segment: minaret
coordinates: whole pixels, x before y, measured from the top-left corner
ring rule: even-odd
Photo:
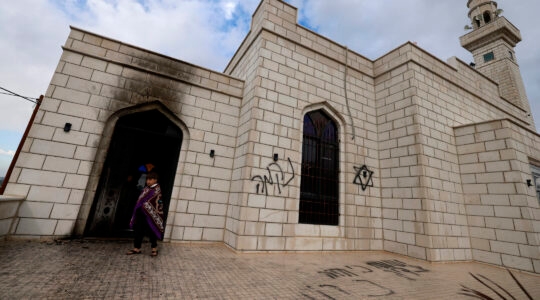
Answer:
[[[468,0],[467,5],[469,9],[468,17],[471,19],[472,31],[460,38],[461,45],[473,54],[476,69],[483,74],[499,84],[499,90],[501,97],[526,111],[525,116],[530,113],[530,106],[526,95],[524,86],[515,54],[514,48],[521,40],[520,31],[504,17],[500,16],[501,10],[499,10],[495,1],[483,0]]]

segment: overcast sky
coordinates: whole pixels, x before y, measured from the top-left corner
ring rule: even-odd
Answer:
[[[61,48],[68,35],[70,25],[211,69],[222,71],[249,30],[251,16],[260,0],[19,0],[5,2],[0,8],[0,87],[4,88],[25,96],[36,98],[45,93],[61,54]],[[471,55],[459,45],[459,37],[465,34],[464,26],[468,24],[466,0],[286,0],[299,9],[299,23],[371,59],[375,59],[408,41],[414,41],[422,48],[444,61],[454,55],[466,62],[472,61]],[[523,40],[515,49],[538,129],[540,121],[540,52],[537,44],[540,39],[540,27],[537,23],[540,0],[497,0],[498,6],[504,10],[503,15],[520,29]],[[22,99],[0,94],[0,177],[5,173],[13,154],[26,127],[34,105]]]

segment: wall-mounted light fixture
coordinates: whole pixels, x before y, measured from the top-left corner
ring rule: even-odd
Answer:
[[[531,179],[527,179],[526,182],[527,182],[527,186],[529,187],[533,186],[532,181]]]
[[[65,123],[64,128],[63,127],[64,132],[69,132],[71,130],[72,124],[70,123]]]
[[[209,154],[212,159],[215,155],[215,151],[213,149],[209,151],[211,152]]]
[[[278,154],[276,153],[274,153],[273,158],[274,161],[277,161],[278,159]]]

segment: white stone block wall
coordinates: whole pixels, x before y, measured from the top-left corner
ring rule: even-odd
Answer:
[[[438,98],[451,99],[445,96],[437,89],[442,81],[440,75],[423,66],[438,65],[441,70],[448,72],[448,67],[424,53],[417,52],[418,48],[407,44],[375,62],[376,74],[378,108],[381,178],[383,220],[384,228],[384,241],[386,250],[433,261],[470,259],[470,254],[466,222],[460,192],[457,159],[452,143],[451,128],[440,122],[442,118],[447,118],[440,107]],[[428,108],[436,112],[427,112]],[[428,104],[427,99],[433,102]]]
[[[254,134],[250,130],[254,125],[255,120],[251,119],[252,114],[253,102],[243,100],[240,106],[238,129],[233,167],[231,186],[229,198],[229,204],[227,208],[227,220],[224,238],[224,242],[235,249],[240,245],[246,244],[242,241],[239,241],[238,235],[242,234],[245,226],[245,210],[241,208],[246,205],[246,199],[244,196],[244,180],[248,175],[250,162],[253,158],[252,151],[254,149],[249,137]],[[245,80],[244,95],[244,99],[251,99],[255,93],[255,89],[261,80],[257,76],[259,61],[259,51],[262,40],[258,39],[250,42],[251,47],[243,48],[246,42],[241,47],[237,52],[248,51],[242,55],[242,60],[231,60],[229,66],[231,75],[240,77]],[[246,37],[246,41],[252,39],[252,33]]]
[[[476,68],[481,72],[499,84],[499,90],[503,98],[517,106],[522,108],[526,111],[530,110],[523,83],[519,70],[517,59],[512,47],[506,42],[502,40],[496,43],[491,43],[476,50],[475,49],[474,61],[481,62]],[[484,63],[484,55],[492,52],[495,59]]]
[[[523,111],[499,98],[497,85],[454,58],[449,66],[411,44],[406,44],[374,62],[375,69],[379,127],[382,204],[385,250],[434,261],[471,259],[469,235],[465,208],[459,167],[452,125],[464,124],[499,118],[510,117],[524,126],[534,126],[528,119],[519,119]],[[474,86],[471,79],[475,79],[480,85]],[[486,97],[491,92],[493,99]]]
[[[538,273],[540,265],[540,208],[534,187],[527,187],[526,180],[532,178],[530,159],[538,160],[540,156],[540,136],[508,120],[498,120],[476,124],[460,126],[455,129],[456,139],[468,218],[473,259],[484,262]]]
[[[534,122],[528,111],[517,106],[502,97],[500,92],[501,86],[491,79],[479,72],[474,68],[454,57],[453,57],[448,60],[448,62],[451,66],[456,69],[459,76],[452,76],[452,82],[466,90],[475,104],[479,100],[486,103],[481,106],[486,105],[484,111],[503,111],[507,116],[516,121],[521,125],[535,131]],[[470,112],[464,109],[462,113],[469,114]],[[493,116],[488,117],[495,118]]]
[[[539,273],[539,209],[534,193],[524,187],[530,161],[540,161],[538,138],[531,118],[524,117],[527,112],[502,98],[497,84],[455,58],[445,63],[409,42],[373,61],[296,24],[297,13],[295,8],[280,0],[263,0],[255,13],[251,30],[223,74],[212,71],[74,28],[65,45],[63,54],[7,188],[7,193],[22,195],[27,199],[21,206],[14,233],[23,236],[65,236],[82,233],[91,208],[116,121],[123,115],[148,109],[158,109],[182,129],[184,137],[175,180],[165,235],[167,241],[223,241],[234,249],[248,251],[385,250],[432,261],[477,260]],[[298,224],[298,216],[301,180],[303,114],[321,108],[339,125],[339,191],[340,217],[338,226]],[[356,175],[354,168],[364,165],[374,171],[373,186],[364,191],[353,182]],[[282,185],[259,182],[254,176],[269,176],[267,167],[272,166],[274,153],[280,158],[275,163],[283,169]],[[70,133],[63,132],[64,123],[73,124]],[[209,150],[215,150],[216,158],[209,158]]]
[[[19,211],[21,204],[24,200],[24,198],[18,197],[0,196],[0,240],[12,234],[12,230],[17,221]]]
[[[372,67],[371,62],[353,54],[349,60],[360,58],[352,69],[363,71],[365,77],[373,74],[377,105],[376,123],[378,131],[378,145],[364,150],[375,151],[379,146],[382,201],[376,198],[368,201],[375,204],[369,213],[380,218],[379,226],[387,226],[380,237],[384,239],[385,249],[420,258],[432,260],[469,260],[472,256],[457,154],[452,126],[504,117],[509,117],[527,127],[534,127],[530,119],[523,118],[524,111],[500,98],[498,85],[454,58],[451,66],[410,44],[406,44],[376,61]],[[262,60],[261,86],[266,88],[256,96],[266,96],[275,103],[279,103],[279,98],[267,90],[275,90],[279,83],[285,84],[290,72],[281,72],[279,67],[290,62],[288,57],[283,58],[284,46],[288,46],[300,72],[306,74],[312,71],[298,59],[304,57],[304,61],[313,60],[325,66],[328,57],[343,62],[345,54],[343,48],[299,26],[292,26],[288,20],[274,17],[288,6],[279,1],[269,1],[264,4],[269,12],[254,15],[254,29],[260,21],[262,30],[245,39],[251,41],[259,34],[270,41],[261,52]],[[302,240],[300,248],[316,250],[320,247],[317,238],[313,239],[309,235],[319,235],[321,231],[309,225],[310,231],[294,233],[308,236],[309,240]],[[324,83],[324,76],[317,76],[318,85],[307,91],[311,98],[328,99],[332,88],[322,88],[320,82]],[[258,247],[254,238],[243,237],[249,250]],[[265,231],[262,225],[254,224],[252,234],[260,234]],[[248,205],[246,211],[255,221],[257,209]],[[273,72],[278,72],[271,79],[277,83],[263,80]],[[278,35],[277,43],[264,29]],[[251,203],[265,203],[258,198]],[[368,232],[377,227],[372,222]],[[244,53],[239,51],[232,62]],[[359,211],[366,211],[365,207],[355,207]],[[368,122],[361,122],[362,126],[369,126]],[[289,243],[295,250],[297,243]],[[318,93],[318,89],[325,91],[324,95]],[[253,134],[258,140],[259,131]],[[259,130],[269,130],[262,125]],[[273,108],[270,104],[262,109]],[[228,70],[237,71],[229,65]],[[346,193],[345,198],[354,196]],[[405,65],[409,60],[415,63]]]
[[[423,222],[426,222],[418,212],[422,210],[422,199],[424,191],[421,184],[422,170],[418,165],[422,163],[419,159],[420,140],[418,140],[420,127],[416,118],[418,108],[413,98],[416,93],[416,87],[412,86],[411,79],[414,75],[414,70],[410,66],[405,64],[396,68],[391,67],[400,57],[390,54],[389,59],[376,61],[374,67],[387,70],[378,75],[375,80],[376,88],[380,177],[382,201],[379,205],[382,219],[384,249],[390,251],[419,258],[426,259],[426,250],[420,247],[428,247],[423,244],[425,231]]]
[[[197,240],[222,241],[235,151],[240,101],[244,85],[241,80],[195,66],[77,29],[73,27],[47,93],[6,190],[6,194],[14,194],[26,197],[20,211],[15,234],[26,236],[68,236],[82,233],[91,208],[113,129],[118,117],[129,112],[132,106],[143,107],[147,103],[171,112],[183,124],[184,138],[179,166],[168,217],[166,238]],[[72,123],[71,132],[63,132],[64,123]],[[208,152],[215,149],[216,157],[210,160]],[[158,107],[152,103],[161,103]]]
[[[241,119],[241,131],[245,133],[248,152],[245,159],[241,156],[246,152],[238,148],[244,170],[238,173],[244,180],[237,186],[244,192],[238,194],[239,207],[234,209],[239,216],[237,249],[246,250],[329,250],[380,249],[382,236],[380,214],[376,208],[373,212],[369,207],[380,204],[378,189],[372,189],[362,192],[358,186],[352,184],[355,175],[353,166],[359,167],[365,163],[373,168],[377,167],[377,151],[368,151],[367,147],[376,147],[376,136],[373,80],[358,70],[359,60],[368,65],[367,60],[352,52],[348,53],[350,70],[347,80],[351,114],[347,111],[344,86],[345,49],[316,34],[296,25],[296,9],[281,1],[265,1],[254,15],[252,30],[225,71],[240,76],[250,66],[244,62],[256,62],[260,67],[253,73],[247,72],[244,106]],[[307,111],[322,108],[340,125],[340,227],[298,224],[300,173],[303,116]],[[281,159],[277,162],[285,171],[286,179],[290,178],[294,169],[295,177],[287,187],[282,187],[281,195],[276,185],[269,187],[268,195],[260,190],[257,194],[256,183],[249,179],[257,175],[268,176],[266,167],[273,162],[272,157],[275,152]],[[261,47],[257,52],[250,52],[244,45],[248,42]],[[355,140],[352,139],[351,116],[355,124]],[[367,209],[358,209],[358,204],[367,205]],[[239,142],[245,140],[240,132]],[[287,162],[291,158],[292,166]]]

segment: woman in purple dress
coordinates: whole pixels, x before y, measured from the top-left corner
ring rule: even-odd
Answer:
[[[134,229],[134,248],[126,253],[127,255],[140,254],[143,237],[146,235],[149,237],[152,250],[150,255],[154,257],[158,255],[157,245],[157,240],[163,239],[164,228],[163,219],[163,204],[161,198],[162,196],[160,186],[158,183],[158,174],[154,172],[149,172],[146,177],[146,185],[142,191],[135,206],[130,223],[130,228]]]

